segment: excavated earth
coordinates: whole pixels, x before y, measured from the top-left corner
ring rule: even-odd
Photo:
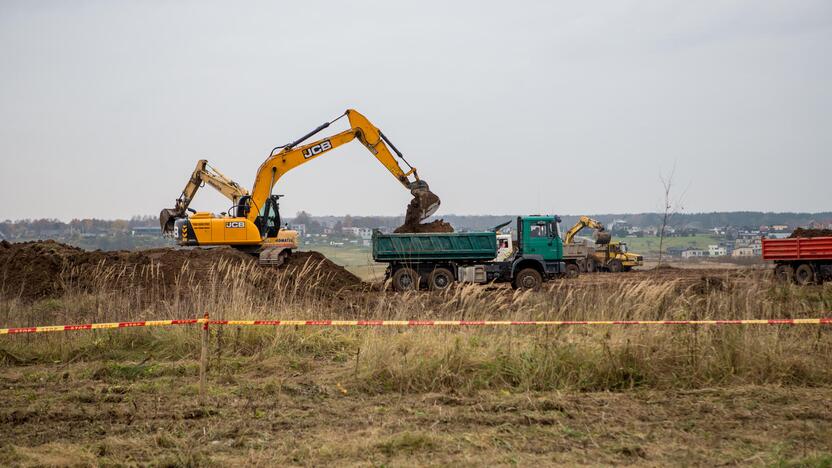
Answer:
[[[61,296],[70,284],[80,290],[93,290],[103,287],[114,289],[140,287],[148,291],[155,285],[167,285],[177,282],[183,287],[207,281],[214,268],[223,262],[233,265],[247,265],[256,263],[255,257],[229,247],[186,249],[162,248],[134,252],[126,251],[88,251],[54,241],[48,240],[19,243],[0,242],[0,294],[29,300]],[[266,286],[277,283],[282,279],[293,279],[303,271],[314,271],[318,276],[318,285],[333,292],[347,288],[359,287],[363,284],[359,278],[317,252],[295,252],[279,269],[265,268],[258,280]]]
[[[832,237],[832,230],[826,229],[810,229],[798,228],[793,231],[793,233],[788,237],[793,238],[801,238],[824,237]]]
[[[406,223],[394,230],[394,233],[450,233],[455,231],[450,224],[440,219],[429,223],[420,224],[418,223]]]
[[[422,206],[419,197],[414,197],[408,205],[406,210],[404,223],[393,231],[395,233],[450,233],[455,231],[450,224],[445,222],[441,219],[433,221],[429,223],[420,224],[422,212]]]

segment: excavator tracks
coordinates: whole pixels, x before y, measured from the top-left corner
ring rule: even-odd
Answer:
[[[291,254],[291,250],[284,247],[265,247],[260,252],[258,258],[258,262],[261,266],[265,266],[275,268],[279,267],[285,263],[287,258]]]

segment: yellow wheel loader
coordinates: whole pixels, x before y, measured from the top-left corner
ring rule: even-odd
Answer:
[[[160,221],[163,234],[174,237],[180,246],[231,246],[258,255],[261,264],[279,266],[297,245],[297,232],[281,228],[278,200],[280,196],[272,193],[275,185],[282,176],[294,168],[327,154],[332,150],[355,139],[361,142],[375,157],[414,197],[407,208],[406,219],[420,221],[432,215],[439,208],[440,198],[431,192],[428,185],[384,134],[357,111],[351,109],[335,119],[325,123],[293,142],[274,148],[258,169],[251,193],[201,161],[173,208],[161,210]],[[189,208],[194,195],[203,182],[216,188],[234,203],[229,212],[216,215],[209,212],[197,212]],[[350,128],[334,135],[306,144],[302,143],[345,116],[349,118]],[[391,148],[407,167],[407,172],[401,168],[392,153]]]

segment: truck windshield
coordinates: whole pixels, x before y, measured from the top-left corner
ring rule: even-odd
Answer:
[[[530,227],[530,237],[535,238],[548,237],[548,224],[535,224]]]
[[[628,250],[627,245],[626,243],[621,243],[619,247],[621,253],[627,253]]]

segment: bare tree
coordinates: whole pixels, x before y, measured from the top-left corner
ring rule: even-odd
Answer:
[[[675,161],[670,173],[666,176],[660,172],[659,178],[663,188],[663,214],[661,227],[659,233],[660,239],[658,264],[657,268],[662,266],[663,259],[664,239],[666,235],[667,227],[672,217],[682,209],[682,198],[685,192],[677,199],[673,202],[672,195],[676,166]]]

